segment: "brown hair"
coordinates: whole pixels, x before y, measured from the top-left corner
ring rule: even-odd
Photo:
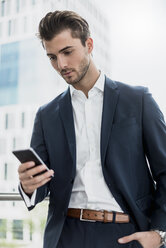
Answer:
[[[80,39],[83,46],[85,46],[86,41],[90,35],[89,26],[86,20],[84,19],[76,13],[72,11],[54,11],[56,12],[51,12],[47,13],[45,17],[41,19],[40,23],[39,24],[39,32],[38,36],[42,41],[44,40],[48,41],[52,39],[58,34],[64,30],[66,29],[70,29],[71,30],[71,34],[73,38],[78,38]]]

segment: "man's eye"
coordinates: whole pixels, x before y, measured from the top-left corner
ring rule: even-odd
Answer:
[[[71,54],[73,52],[71,51],[65,51],[64,54],[67,55]]]
[[[58,59],[54,56],[52,56],[48,58],[51,60],[55,60]]]

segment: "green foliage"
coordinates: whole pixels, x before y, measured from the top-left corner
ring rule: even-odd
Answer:
[[[21,245],[18,244],[10,243],[6,241],[2,241],[1,243],[0,241],[0,247],[3,248],[22,248],[26,247],[26,245],[20,244]]]

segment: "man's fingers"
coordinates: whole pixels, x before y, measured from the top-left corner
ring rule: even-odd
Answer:
[[[20,181],[25,180],[31,178],[35,175],[45,170],[46,170],[46,166],[44,165],[38,165],[40,166],[36,166],[31,169],[30,169],[31,167],[23,172],[21,173],[19,173],[19,177]]]
[[[49,178],[43,180],[38,183],[37,183],[33,185],[29,185],[28,187],[24,186],[24,188],[22,184],[22,186],[24,189],[25,193],[30,194],[31,194],[38,188],[45,184],[51,180],[50,176]]]
[[[33,161],[29,161],[31,162],[27,162],[22,164],[18,167],[18,173],[22,173],[31,168],[35,166],[35,163]]]
[[[50,170],[40,175],[30,178],[29,183],[32,185],[36,185],[45,180],[46,180],[52,176],[54,172],[52,171],[54,170]]]
[[[148,231],[144,232],[136,232],[131,235],[123,237],[118,240],[118,242],[122,244],[130,242],[134,240],[136,240],[140,243],[142,247],[147,248],[159,248],[161,245],[161,238],[159,234],[153,231]]]
[[[137,240],[138,239],[137,234],[138,233],[133,233],[133,234],[126,236],[123,237],[119,239],[118,240],[119,243],[126,243],[130,242],[134,240]]]
[[[48,170],[46,169],[46,165],[42,164],[42,165],[35,166],[35,163],[33,162],[28,162],[20,165],[18,169],[19,177],[22,187],[25,193],[30,194],[32,194],[36,189],[50,181],[52,176],[54,175],[54,171],[52,170]],[[43,174],[40,174],[41,173]],[[40,175],[37,175],[38,174]],[[36,175],[38,176],[35,176]]]
[[[29,178],[22,180],[24,181],[21,181],[22,188],[23,188],[25,193],[30,194],[32,194],[34,191],[35,190],[41,186],[45,184],[51,180],[51,176],[55,173],[54,172],[53,170],[50,170],[46,172],[41,175],[39,175],[35,177],[27,177]]]
[[[32,176],[27,177],[21,181],[22,180],[20,180],[24,188],[25,187],[30,187],[30,186],[39,184],[41,181],[46,180],[49,178],[51,178],[54,173],[54,171],[52,170],[50,170],[40,175],[34,177]]]

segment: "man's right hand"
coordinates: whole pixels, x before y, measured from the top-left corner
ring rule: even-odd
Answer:
[[[44,165],[35,166],[35,163],[33,162],[27,162],[22,164],[21,164],[18,169],[19,178],[21,183],[21,185],[25,193],[29,195],[32,195],[35,190],[41,186],[45,184],[51,180],[51,176],[54,174],[54,171],[52,170],[47,171],[40,175],[36,176],[35,175],[41,172],[46,170],[46,169],[45,165]]]

